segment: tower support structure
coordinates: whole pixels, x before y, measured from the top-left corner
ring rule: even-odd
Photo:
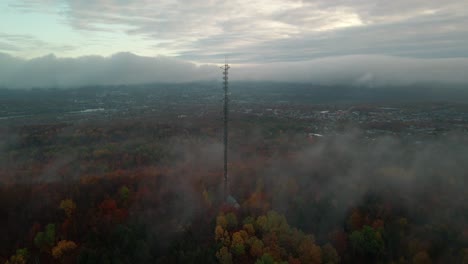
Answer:
[[[228,138],[229,116],[229,96],[228,75],[230,67],[226,60],[224,65],[220,68],[223,70],[223,78],[224,100],[224,113],[223,117],[224,129],[223,137],[224,149],[224,169],[223,173],[224,179],[224,199],[226,202],[229,196],[228,168]]]

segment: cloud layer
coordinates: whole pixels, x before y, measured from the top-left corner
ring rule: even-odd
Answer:
[[[468,5],[467,1],[451,0],[444,1],[430,0],[395,1],[349,0],[261,0],[257,1],[237,0],[228,1],[216,0],[164,0],[160,1],[144,0],[139,1],[123,0],[62,0],[23,0],[9,5],[16,11],[30,13],[52,13],[62,18],[60,23],[67,25],[73,31],[90,37],[82,43],[75,43],[74,48],[79,52],[92,38],[93,44],[112,45],[104,36],[108,33],[124,34],[129,39],[139,40],[140,49],[144,42],[145,50],[153,50],[155,54],[168,54],[193,61],[211,63],[219,63],[227,53],[233,62],[246,63],[305,61],[321,57],[366,54],[427,58],[452,58],[468,56]],[[140,54],[138,48],[129,41],[120,49]],[[3,44],[6,49],[10,49],[19,40]],[[50,53],[55,53],[56,46],[50,46]],[[63,45],[69,49],[69,45]]]
[[[198,66],[192,63],[165,57],[142,57],[129,53],[119,53],[109,57],[90,56],[75,58],[59,58],[52,55],[26,60],[16,58],[0,53],[0,86],[8,88],[22,88],[41,87],[58,88],[77,87],[91,85],[143,84],[154,82],[186,82],[213,79],[218,72],[216,67],[207,65]]]
[[[169,57],[147,57],[139,56],[129,53],[118,53],[109,57],[95,56],[89,56],[74,58],[60,58],[52,55],[26,60],[0,53],[0,87],[11,88],[50,87],[62,88],[99,85],[142,84],[160,82],[181,82],[221,80],[221,70],[215,64],[205,64],[199,65],[186,61]],[[468,58],[438,59],[414,59],[398,57],[369,55],[354,55],[322,58],[304,61],[242,65],[238,64],[232,65],[230,80],[294,82],[306,82],[320,84],[375,87],[429,83],[468,84]]]

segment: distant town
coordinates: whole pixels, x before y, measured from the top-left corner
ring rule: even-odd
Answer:
[[[326,88],[308,89],[299,85],[286,85],[272,84],[270,91],[267,84],[241,84],[234,84],[231,94],[231,118],[241,120],[245,118],[273,118],[279,120],[295,120],[309,137],[316,137],[339,133],[351,128],[363,130],[365,138],[372,138],[383,135],[396,136],[418,142],[426,137],[441,135],[454,131],[468,134],[468,104],[460,102],[434,98],[429,101],[411,94],[405,100],[379,99],[378,94],[351,98],[347,97],[346,90],[340,95],[335,87],[327,94]],[[111,121],[123,119],[149,118],[155,122],[165,122],[186,124],[198,120],[215,120],[221,118],[222,104],[222,93],[219,83],[164,84],[132,86],[88,87],[73,89],[45,89],[17,90],[0,89],[0,124],[29,124],[61,122]]]

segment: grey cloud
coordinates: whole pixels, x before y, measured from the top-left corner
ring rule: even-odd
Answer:
[[[28,35],[16,34],[7,34],[0,32],[0,52],[13,52],[25,50],[29,53],[33,53],[37,54],[44,51],[48,52],[53,51],[57,52],[64,51],[69,51],[75,49],[75,47],[71,45],[59,45],[46,42],[33,36]]]
[[[143,57],[128,53],[120,53],[109,57],[93,56],[74,58],[58,58],[53,55],[27,60],[18,59],[5,54],[0,54],[0,87],[17,88],[44,87],[73,87],[91,85],[141,84],[156,82],[183,82],[213,80],[220,80],[220,70],[216,65],[208,64],[198,66],[192,63],[178,59],[167,57]],[[264,63],[255,65],[248,65],[232,64],[231,75],[231,80],[305,82],[334,85],[338,84],[377,87],[382,86],[406,85],[417,83],[439,83],[468,84],[468,58],[438,59],[415,59],[376,55],[355,55],[312,59],[307,61]]]
[[[0,54],[0,86],[11,88],[54,87],[74,87],[92,85],[140,84],[154,82],[182,82],[213,79],[218,72],[216,67],[207,65],[197,66],[195,64],[171,58],[163,57],[142,57],[129,53],[119,53],[110,57],[90,56],[75,58],[58,58],[53,55],[50,55],[29,60],[24,60],[12,57],[4,54]]]
[[[184,1],[180,0],[150,1],[87,1],[67,0],[63,12],[71,26],[80,30],[114,31],[119,30],[130,35],[140,35],[155,41],[159,47],[173,50],[183,58],[196,59],[202,62],[219,62],[223,58],[218,54],[237,53],[246,62],[304,60],[327,56],[366,54],[378,54],[417,57],[468,57],[467,41],[468,3],[454,0],[443,1],[429,0],[404,1],[400,0],[387,2],[366,0],[298,1],[257,1],[253,3],[249,1]],[[23,3],[17,8],[33,11],[40,4],[45,5],[57,4],[57,1],[36,0]]]
[[[305,8],[301,8],[279,12],[273,15],[274,19],[290,25],[303,25],[299,34],[292,32],[286,37],[261,41],[255,38],[256,33],[248,37],[240,31],[236,31],[236,23],[246,25],[246,21],[238,20],[233,20],[223,23],[223,34],[200,39],[190,44],[191,50],[179,53],[184,58],[195,59],[201,61],[217,61],[221,57],[213,54],[212,50],[240,54],[238,58],[231,56],[240,63],[258,63],[272,61],[287,61],[308,60],[316,58],[332,56],[364,54],[370,54],[429,58],[468,57],[468,50],[465,45],[468,41],[468,20],[466,15],[462,15],[466,9],[463,4],[458,3],[459,11],[456,10],[454,2],[446,4],[452,9],[442,6],[442,10],[432,14],[421,14],[397,19],[391,18],[387,21],[320,32],[307,30],[325,26],[340,17],[327,18],[328,14]],[[423,9],[424,5],[420,3],[412,8],[408,8],[407,12],[418,12]],[[426,9],[435,8],[435,3],[430,2]],[[330,1],[328,8],[332,8],[334,2]],[[364,22],[371,19],[369,14],[367,18],[363,18]],[[255,21],[247,24],[255,27]],[[244,45],[236,44],[240,39]],[[387,16],[394,16],[390,12]]]
[[[240,78],[248,80],[265,80],[299,82],[309,82],[334,85],[339,84],[376,87],[382,86],[405,85],[421,83],[449,83],[468,84],[468,78],[465,73],[468,71],[468,59],[413,59],[397,57],[370,55],[354,55],[337,57],[321,58],[308,61],[289,62],[264,64],[253,67],[238,68],[237,73]]]
[[[21,48],[30,48],[34,47],[43,46],[47,44],[29,35],[11,34],[0,33],[0,39],[2,39],[3,47],[5,47],[6,48],[2,50],[17,50]]]
[[[0,42],[0,51],[14,51],[19,50],[17,49],[19,48],[14,45],[9,43],[4,42]]]
[[[365,27],[357,27],[330,32],[316,33],[305,33],[299,36],[254,43],[242,47],[230,46],[230,40],[239,38],[228,33],[225,37],[201,39],[192,45],[193,50],[181,53],[181,57],[195,59],[201,61],[215,61],[220,57],[211,55],[212,50],[223,50],[227,53],[234,53],[241,54],[241,57],[231,56],[233,60],[240,62],[254,62],[258,63],[276,61],[287,61],[308,60],[322,57],[346,55],[367,54],[386,55],[410,57],[431,58],[468,57],[468,50],[466,46],[468,42],[468,29],[463,25],[468,24],[468,18],[439,18],[421,17],[403,22],[388,24],[373,25]]]
[[[338,0],[328,1],[302,0],[305,4],[318,9],[333,9],[337,7],[342,7],[351,9],[358,14],[364,21],[380,23],[400,21],[417,16],[423,15],[429,11],[435,12],[443,15],[449,13],[455,15],[467,12],[468,5],[462,1],[454,0],[441,1],[435,0],[419,0],[405,1],[403,0],[387,1],[355,0]]]

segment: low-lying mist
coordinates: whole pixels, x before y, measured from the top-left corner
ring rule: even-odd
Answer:
[[[416,243],[411,252],[427,251],[437,260],[457,256],[459,247],[467,241],[466,233],[468,220],[466,200],[468,137],[466,133],[458,131],[417,139],[404,139],[394,136],[366,137],[364,131],[352,128],[334,135],[319,137],[292,130],[282,131],[258,124],[246,126],[234,120],[231,132],[229,172],[230,192],[240,205],[239,214],[257,216],[273,210],[285,215],[289,224],[314,236],[319,246],[332,242],[341,256],[353,256],[349,248],[336,241],[337,234],[349,233],[360,230],[364,225],[393,228],[398,223],[406,223],[405,234],[401,243]],[[115,200],[118,217],[126,211],[129,222],[145,226],[145,235],[141,238],[157,257],[164,255],[179,242],[187,231],[199,243],[212,243],[213,218],[222,202],[223,192],[221,130],[205,128],[194,130],[191,124],[179,129],[149,123],[133,121],[127,124],[94,124],[69,126],[40,132],[49,136],[46,140],[13,130],[5,130],[9,142],[0,142],[2,162],[2,211],[27,226],[39,222],[44,223],[57,221],[57,204],[67,196],[77,202],[77,211],[83,213],[80,226],[88,221],[105,230],[109,216],[102,213]],[[27,228],[13,236],[3,233],[13,245],[20,242]],[[403,253],[395,251],[396,246],[388,244],[387,258]],[[89,241],[82,234],[71,235],[76,241]],[[13,230],[20,229],[17,223],[1,222]],[[129,200],[122,200],[122,188],[126,190]],[[112,247],[121,246],[116,239]],[[36,142],[35,148],[25,142]],[[97,232],[104,239],[106,233]],[[23,175],[15,180],[14,175]],[[382,233],[387,237],[393,233]],[[86,252],[94,250],[85,247]]]
[[[322,238],[335,227],[346,222],[347,215],[351,209],[361,206],[369,196],[374,196],[396,209],[405,211],[411,220],[428,224],[443,224],[462,229],[466,227],[467,217],[458,217],[459,213],[466,210],[466,188],[468,165],[464,160],[468,153],[468,139],[467,134],[453,133],[443,137],[423,142],[403,142],[397,138],[387,137],[380,137],[373,140],[364,140],[359,130],[327,138],[323,138],[312,144],[307,144],[299,151],[288,157],[280,156],[274,157],[258,171],[255,181],[262,180],[261,187],[265,192],[270,193],[271,207],[290,216],[292,222],[298,221],[302,227]],[[233,188],[233,193],[245,193],[239,184],[238,189]],[[233,175],[233,181],[241,180],[244,175]],[[299,220],[297,214],[299,210],[303,218]],[[302,208],[298,210],[298,202]]]

